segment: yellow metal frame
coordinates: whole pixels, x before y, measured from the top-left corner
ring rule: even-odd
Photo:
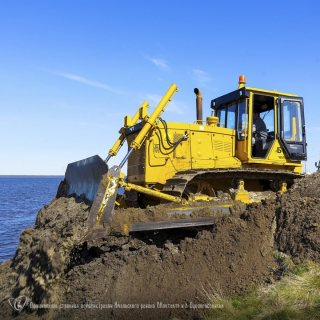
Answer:
[[[144,125],[135,139],[131,144],[130,147],[134,148],[135,149],[139,149],[147,137],[147,135],[161,115],[165,110],[165,109],[172,99],[175,94],[178,90],[177,86],[173,83],[158,105],[150,117],[145,116],[146,121]]]
[[[303,172],[301,162],[289,160],[277,138],[278,122],[278,107],[276,101],[280,95],[296,97],[298,96],[274,91],[245,87],[250,93],[250,97],[246,100],[245,111],[245,140],[238,140],[236,130],[226,128],[218,126],[218,117],[209,117],[205,120],[197,120],[192,124],[167,122],[167,132],[171,142],[176,143],[183,135],[188,137],[180,141],[179,145],[172,147],[166,139],[167,135],[163,126],[158,120],[160,116],[178,89],[176,85],[172,85],[150,117],[145,115],[143,128],[130,144],[131,148],[138,149],[144,144],[143,160],[141,164],[144,168],[144,174],[128,174],[127,181],[144,187],[158,184],[163,185],[179,171],[198,169],[231,168],[250,168],[284,170],[299,173]],[[274,97],[274,103],[275,139],[265,159],[252,157],[251,151],[252,145],[252,124],[253,94],[262,94]]]
[[[108,153],[111,156],[116,156],[118,152],[118,151],[126,137],[125,132],[125,128],[130,127],[136,124],[139,119],[145,119],[143,118],[147,116],[147,108],[149,108],[149,103],[145,101],[144,101],[132,119],[131,118],[130,116],[125,116],[124,121],[124,127],[123,127],[119,130],[120,136]]]

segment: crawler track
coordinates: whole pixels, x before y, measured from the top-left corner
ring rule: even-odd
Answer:
[[[293,183],[295,179],[303,177],[303,175],[298,173],[290,172],[283,170],[260,169],[240,168],[236,168],[232,169],[208,169],[190,170],[178,172],[170,179],[168,179],[162,191],[164,193],[177,197],[181,197],[188,183],[195,178],[200,179],[206,180],[210,180],[226,178],[230,179],[234,178],[241,179],[264,180],[272,180],[285,181],[288,183]]]

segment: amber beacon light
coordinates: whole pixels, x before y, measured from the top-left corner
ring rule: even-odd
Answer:
[[[245,75],[240,75],[239,78],[239,83],[238,81],[239,86],[238,89],[242,88],[246,83],[246,79]]]

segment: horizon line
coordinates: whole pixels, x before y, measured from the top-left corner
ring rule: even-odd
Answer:
[[[0,175],[0,177],[64,177],[64,175]]]

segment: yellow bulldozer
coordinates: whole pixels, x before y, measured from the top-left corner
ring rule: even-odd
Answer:
[[[211,115],[203,119],[202,112],[202,96],[199,89],[193,89],[196,96],[196,111],[197,119],[192,123],[180,123],[166,122],[161,116],[177,91],[177,86],[173,83],[150,116],[148,112],[149,103],[144,102],[133,117],[125,116],[124,125],[119,131],[120,136],[104,160],[97,155],[68,165],[64,181],[60,184],[57,195],[84,195],[88,199],[93,201],[87,224],[88,229],[82,238],[87,240],[106,236],[110,230],[117,205],[125,206],[129,203],[135,203],[141,207],[168,201],[179,203],[186,207],[190,202],[213,199],[219,190],[233,189],[232,198],[248,204],[249,200],[249,191],[260,191],[269,189],[283,192],[294,183],[294,179],[302,177],[302,162],[307,159],[303,98],[290,94],[258,89],[246,86],[245,76],[240,76],[237,90],[211,100]],[[126,140],[128,144],[128,152],[120,164],[109,169],[107,163],[110,158],[116,155]],[[163,224],[159,223],[144,227],[139,226],[141,230],[160,229]],[[199,219],[189,225],[204,225],[210,223],[205,219]],[[185,221],[177,221],[169,227],[185,226]],[[118,188],[124,188],[125,192],[122,196],[117,195]],[[120,171],[127,161],[127,175]],[[125,232],[139,230],[131,226]]]

